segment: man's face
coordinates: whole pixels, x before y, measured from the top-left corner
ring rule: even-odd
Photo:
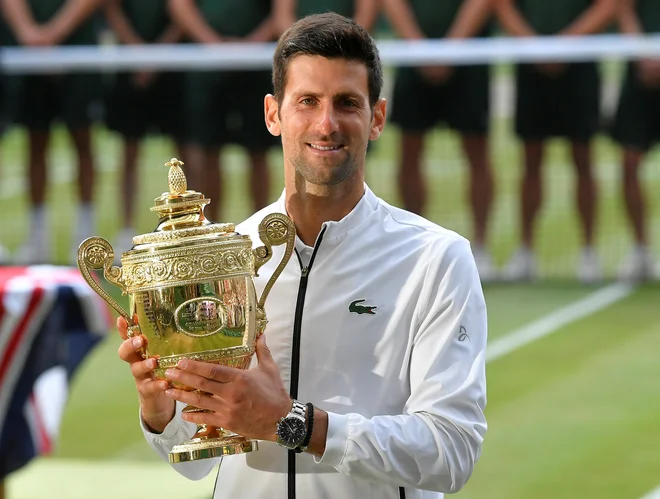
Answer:
[[[281,105],[271,96],[266,97],[266,119],[269,130],[275,135],[281,135],[286,169],[291,168],[309,184],[324,186],[336,185],[348,178],[356,178],[354,173],[359,172],[358,178],[361,183],[368,141],[377,139],[382,130],[385,118],[385,101],[381,100],[372,112],[369,102],[368,71],[363,63],[323,57],[300,55],[290,61]]]

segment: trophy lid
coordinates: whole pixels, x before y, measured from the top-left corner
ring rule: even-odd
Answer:
[[[150,210],[158,214],[159,218],[158,225],[154,232],[133,237],[133,244],[137,246],[148,244],[180,242],[185,239],[212,236],[216,237],[222,235],[235,233],[235,225],[228,223],[213,223],[206,218],[203,211],[205,206],[211,202],[201,193],[187,188],[187,181],[182,167],[184,163],[173,157],[172,159],[164,165],[169,167],[168,181],[169,185],[169,191],[156,198]],[[141,249],[137,247],[133,249]]]

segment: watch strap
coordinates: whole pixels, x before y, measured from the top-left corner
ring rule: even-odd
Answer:
[[[296,400],[293,400],[292,408],[291,409],[289,415],[295,415],[303,417],[305,417],[306,409],[307,409],[306,405]]]
[[[314,420],[314,405],[309,401],[306,405],[307,411],[307,430],[305,438],[301,445],[295,449],[297,453],[300,453],[306,451],[311,439],[312,434],[313,430]]]

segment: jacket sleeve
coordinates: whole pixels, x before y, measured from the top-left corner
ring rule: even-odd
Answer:
[[[193,437],[197,429],[197,425],[183,420],[181,414],[184,404],[177,402],[175,416],[166,427],[163,432],[159,434],[153,433],[149,430],[140,413],[140,425],[146,440],[150,447],[164,460],[168,462],[168,455],[175,445],[180,444]],[[202,459],[204,460],[173,464],[171,466],[182,475],[192,480],[199,480],[207,476],[212,469],[219,463],[219,459]]]
[[[382,483],[449,493],[457,492],[466,484],[480,455],[483,438],[487,428],[484,412],[486,400],[485,359],[487,335],[486,305],[472,254],[466,239],[456,239],[443,250],[438,248],[429,266],[417,306],[417,319],[411,334],[412,349],[409,360],[410,394],[401,415],[376,416],[369,419],[355,413],[343,414],[329,413],[328,431],[325,452],[317,462],[331,465],[339,472]]]

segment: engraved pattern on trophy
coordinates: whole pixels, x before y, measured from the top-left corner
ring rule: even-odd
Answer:
[[[137,254],[125,260],[124,267],[124,285],[129,293],[139,290],[156,289],[165,285],[172,286],[203,282],[227,276],[243,276],[252,275],[254,267],[254,257],[252,253],[244,244],[238,245],[226,245],[224,249],[218,250],[218,243],[196,244],[197,245],[162,250],[157,257],[152,254]]]
[[[185,229],[181,229],[175,233],[162,232],[145,234],[133,237],[134,244],[142,244],[174,241],[178,241],[183,237],[191,237],[202,236],[214,233],[229,233],[235,231],[235,224],[213,224],[213,226],[194,227]]]
[[[295,227],[291,219],[285,215],[277,213],[273,213],[266,216],[259,226],[259,236],[264,245],[254,250],[255,260],[255,276],[258,276],[258,269],[266,263],[272,257],[272,247],[286,243],[285,252],[281,262],[265,286],[257,306],[259,315],[263,312],[265,301],[272,287],[286,265],[292,255],[295,244]],[[265,313],[261,319],[261,320],[265,320]]]
[[[267,321],[263,306],[270,290],[292,255],[295,241],[295,227],[290,219],[282,214],[267,215],[259,226],[259,236],[263,245],[253,250],[253,242],[249,236],[236,233],[234,223],[215,224],[206,219],[202,210],[210,202],[202,193],[188,190],[182,162],[174,158],[165,165],[170,168],[168,176],[169,191],[156,198],[151,209],[159,218],[155,232],[134,236],[134,247],[121,255],[121,267],[112,266],[114,252],[110,243],[99,237],[89,238],[79,246],[78,263],[83,275],[92,288],[128,321],[130,334],[142,334],[146,339],[145,356],[158,358],[158,366],[154,372],[155,378],[167,380],[163,372],[184,358],[216,363],[241,369],[248,369],[255,350],[257,335],[263,332]],[[174,448],[170,454],[170,461],[174,463],[234,454],[257,450],[257,443],[227,430],[200,425],[194,438]],[[258,300],[253,279],[258,269],[272,257],[272,246],[287,243],[283,257]],[[120,288],[128,296],[129,314],[106,293],[90,274],[90,270],[102,270],[106,280]],[[200,411],[196,407],[187,406],[185,412]]]
[[[114,259],[114,251],[110,243],[106,240],[100,237],[92,237],[84,241],[80,246],[77,258],[77,263],[83,277],[90,286],[120,315],[126,319],[129,324],[133,322],[131,318],[123,309],[96,281],[91,274],[90,270],[103,270],[106,279],[124,290],[123,282],[121,282],[122,274],[122,270],[117,267],[112,267],[112,263]]]

